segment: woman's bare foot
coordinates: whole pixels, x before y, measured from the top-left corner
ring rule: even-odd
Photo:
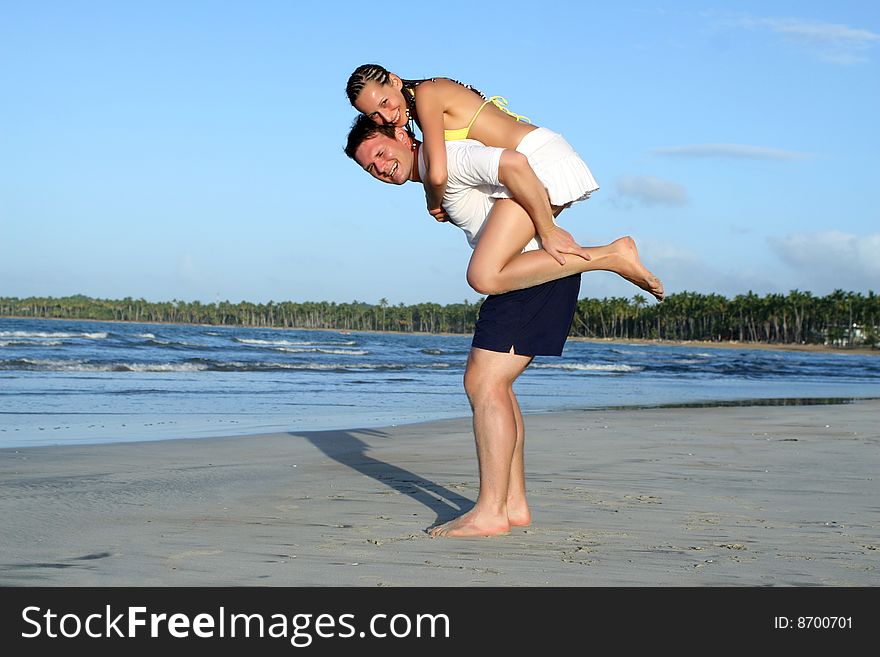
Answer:
[[[474,509],[469,512],[455,519],[443,524],[432,527],[427,530],[432,537],[478,537],[499,535],[509,533],[511,524],[506,513],[502,516],[482,513]]]
[[[614,252],[606,257],[613,264],[607,269],[618,274],[635,285],[653,295],[658,301],[662,301],[665,294],[662,282],[646,268],[640,259],[635,242],[631,237],[627,236],[617,239],[609,245]]]

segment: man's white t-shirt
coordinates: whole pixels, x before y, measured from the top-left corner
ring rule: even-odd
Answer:
[[[467,139],[446,142],[447,156],[447,173],[448,181],[442,205],[452,222],[464,231],[471,247],[475,248],[486,220],[497,198],[512,198],[509,190],[499,182],[499,168],[501,155],[504,149],[486,146],[478,141]],[[424,179],[426,172],[423,152],[420,148],[418,161],[420,176]],[[541,248],[534,237],[522,251],[528,251]]]

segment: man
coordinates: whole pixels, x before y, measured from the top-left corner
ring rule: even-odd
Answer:
[[[465,388],[473,411],[473,422],[479,466],[480,491],[474,508],[456,519],[429,529],[431,536],[485,536],[507,533],[512,526],[526,526],[532,521],[525,493],[523,417],[512,384],[537,355],[561,355],[576,305],[582,271],[612,270],[635,282],[650,279],[659,284],[641,264],[631,238],[623,238],[603,247],[583,249],[567,233],[545,217],[537,218],[546,203],[545,191],[523,155],[507,149],[490,148],[471,140],[446,142],[448,181],[442,207],[450,221],[464,230],[472,248],[486,231],[501,231],[512,253],[528,252],[510,262],[505,275],[485,284],[468,279],[478,292],[490,294],[481,307],[464,377]],[[379,125],[363,115],[354,122],[344,151],[365,170],[380,181],[397,184],[420,181],[424,171],[419,142],[402,128]],[[536,228],[555,241],[559,252],[576,254],[563,264],[540,248],[535,238]]]

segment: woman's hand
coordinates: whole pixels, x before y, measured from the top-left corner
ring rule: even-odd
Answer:
[[[448,222],[449,218],[445,211],[444,211],[442,207],[433,209],[429,207],[428,211],[431,216],[433,216],[436,221],[441,222]]]
[[[541,244],[544,250],[556,259],[562,265],[566,264],[563,254],[572,254],[589,261],[591,258],[587,249],[580,246],[568,232],[559,226],[554,226],[550,232],[540,236]]]

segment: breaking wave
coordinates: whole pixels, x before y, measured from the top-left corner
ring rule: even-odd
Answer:
[[[353,346],[358,343],[352,340],[340,341],[300,341],[278,340],[250,339],[234,337],[234,341],[244,344],[256,346],[282,347],[287,346]]]
[[[110,335],[106,332],[80,333],[62,332],[44,332],[22,331],[0,331],[0,338],[76,338],[99,339],[104,339]]]
[[[609,372],[636,372],[644,370],[644,367],[619,364],[618,365],[608,364],[570,363],[550,364],[538,363],[531,365],[531,368],[542,369],[558,369],[570,371],[586,371]]]

